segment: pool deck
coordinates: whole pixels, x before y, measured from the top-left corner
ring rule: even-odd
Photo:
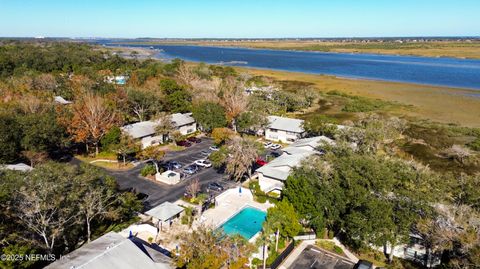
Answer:
[[[215,207],[204,212],[200,218],[193,223],[193,228],[203,225],[214,228],[217,228],[244,208],[248,206],[253,207],[266,212],[268,208],[272,207],[274,205],[267,202],[262,204],[255,201],[252,194],[249,189],[242,188],[242,193],[239,193],[239,188],[235,188],[227,190],[216,198],[216,205]],[[256,237],[254,236],[252,239]]]

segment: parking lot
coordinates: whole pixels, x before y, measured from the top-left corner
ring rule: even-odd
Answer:
[[[290,269],[303,269],[307,268],[316,269],[352,269],[355,264],[351,261],[344,257],[323,250],[313,246],[309,246],[303,250],[303,251],[289,268]]]
[[[207,192],[216,196],[220,191],[211,190],[207,190],[207,186],[213,182],[217,182],[226,189],[237,186],[236,182],[229,180],[225,174],[213,168],[202,168],[196,173],[192,175],[188,175],[183,178],[181,182],[175,185],[168,185],[160,182],[147,179],[140,176],[140,171],[146,164],[140,164],[134,168],[126,171],[120,171],[104,170],[116,179],[120,189],[125,190],[134,191],[144,198],[145,211],[150,209],[166,201],[173,202],[183,197],[186,187],[192,180],[197,178],[200,183],[202,192]],[[200,159],[208,159],[201,151],[212,152],[208,149],[213,145],[213,140],[209,138],[202,138],[202,141],[180,151],[172,151],[167,153],[161,163],[171,161],[175,161],[181,164],[182,168],[176,170],[180,172],[185,167]],[[71,163],[78,165],[82,162],[77,159],[72,159]],[[271,155],[272,150],[266,149],[266,155]],[[265,155],[261,155],[260,159],[267,159]]]
[[[201,186],[202,192],[207,192],[206,187],[212,182],[217,182],[226,188],[235,186],[236,183],[228,180],[224,174],[211,167],[209,168],[201,168],[197,173],[184,177],[181,182],[175,185],[169,185],[159,182],[147,179],[140,176],[140,170],[146,164],[142,164],[130,170],[126,171],[106,171],[111,175],[116,178],[121,189],[131,190],[146,196],[144,201],[145,211],[166,201],[174,202],[179,199],[184,195],[186,186],[194,179],[198,178]],[[179,170],[199,159],[206,159],[206,156],[202,155],[201,151],[209,151],[209,147],[213,145],[213,141],[208,138],[202,138],[202,142],[191,146],[181,151],[176,151],[168,152],[165,156],[163,162],[172,161],[178,161],[182,166]],[[209,190],[209,193],[216,195],[219,191]]]

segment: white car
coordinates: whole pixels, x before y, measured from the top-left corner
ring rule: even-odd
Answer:
[[[219,151],[219,148],[215,146],[212,146],[208,148],[212,151]]]
[[[262,145],[264,145],[264,148],[269,148],[273,145],[272,142],[266,142]]]
[[[211,162],[207,161],[209,160],[200,159],[202,160],[197,160],[193,163],[196,165],[201,167],[205,167],[207,168],[212,166]]]
[[[272,144],[270,147],[270,149],[275,150],[277,150],[281,148],[281,145],[277,144]]]

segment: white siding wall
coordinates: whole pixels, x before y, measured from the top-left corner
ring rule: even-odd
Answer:
[[[148,136],[141,139],[142,149],[144,149],[150,146],[152,146],[160,144],[164,141],[163,140],[162,136]]]
[[[265,137],[267,140],[274,141],[279,141],[285,143],[292,143],[301,138],[301,134],[300,133],[296,133],[288,132],[282,130],[278,130],[267,128],[265,132]]]
[[[270,191],[275,189],[280,190],[283,188],[284,184],[284,183],[278,180],[271,178],[263,176],[262,172],[261,174],[260,172],[258,175],[258,180],[260,187],[261,190],[265,192],[266,191]]]
[[[178,128],[178,129],[182,135],[187,135],[192,133],[196,131],[196,123],[193,123],[189,125],[185,125]]]

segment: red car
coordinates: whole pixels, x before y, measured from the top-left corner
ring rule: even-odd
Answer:
[[[191,137],[187,138],[188,141],[194,143],[200,143],[201,141],[201,139],[196,137]]]
[[[265,161],[265,160],[258,158],[255,162],[257,165],[262,166],[266,165],[268,162]]]
[[[183,141],[178,141],[177,144],[179,146],[190,147],[192,144],[189,142],[185,140],[181,140]]]

